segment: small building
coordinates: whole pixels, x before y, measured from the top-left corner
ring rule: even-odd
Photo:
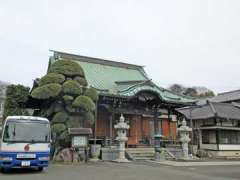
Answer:
[[[207,103],[203,105],[199,105],[195,106],[176,109],[179,113],[183,114],[188,121],[189,125],[193,127],[193,145],[198,148],[199,152],[205,152],[204,154],[210,157],[240,157],[240,107],[229,103],[225,103],[213,102],[207,101]]]
[[[95,134],[96,139],[95,140],[103,145],[111,145],[114,143],[115,135],[114,126],[122,113],[130,126],[128,133],[128,140],[127,145],[135,147],[141,145],[153,145],[153,139],[155,134],[163,134],[168,142],[176,140],[176,127],[177,121],[175,108],[179,108],[193,104],[195,100],[184,96],[178,95],[166,89],[157,86],[148,76],[144,70],[143,66],[136,65],[96,58],[76,55],[57,51],[53,51],[53,56],[50,57],[49,66],[56,61],[64,59],[65,60],[72,60],[80,64],[85,73],[85,76],[89,85],[97,90],[99,97],[97,104],[97,116]],[[90,126],[86,124],[83,126],[87,127]]]

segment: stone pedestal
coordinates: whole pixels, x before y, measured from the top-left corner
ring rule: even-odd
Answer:
[[[91,145],[91,157],[90,161],[95,162],[95,161],[99,161],[99,158],[101,149],[101,145],[95,144],[97,145],[92,144],[94,145]]]
[[[113,161],[118,162],[129,162],[127,158],[125,156],[125,142],[128,140],[127,135],[127,130],[129,129],[129,125],[126,123],[124,118],[123,115],[121,115],[120,120],[114,127],[116,129],[117,133],[116,141],[117,140],[119,142],[118,147],[118,158]]]

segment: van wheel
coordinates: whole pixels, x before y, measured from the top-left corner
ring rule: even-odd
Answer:
[[[37,171],[38,170],[40,172],[44,171],[43,170],[43,167],[38,167]]]
[[[10,171],[8,170],[10,169],[0,168],[0,172],[2,173],[6,173]]]

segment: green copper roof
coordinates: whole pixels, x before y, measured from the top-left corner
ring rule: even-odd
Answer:
[[[139,70],[133,69],[129,69],[116,67],[90,63],[86,62],[79,62],[79,63],[82,67],[83,68],[86,75],[86,78],[89,84],[95,88],[99,89],[100,90],[108,90],[108,93],[113,94],[117,94],[118,92],[118,88],[116,83],[114,82],[118,81],[122,81],[141,80],[147,80],[147,79]]]
[[[144,83],[140,83],[128,88],[128,89],[118,92],[122,95],[127,96],[133,96],[139,92],[144,91],[151,91],[157,94],[158,94],[159,98],[164,100],[165,101],[175,103],[189,103],[194,102],[194,100],[183,96],[178,95],[170,91],[159,87],[153,83],[151,82],[146,82]]]
[[[164,101],[176,103],[190,103],[195,101],[184,96],[177,95],[165,89],[159,87],[150,80],[147,76],[142,66],[117,62],[82,56],[75,55],[59,52],[54,51],[54,58],[50,58],[50,64],[59,59],[66,59],[73,60],[79,63],[85,72],[85,76],[88,82],[88,84],[98,90],[99,93],[104,94],[124,96],[135,96],[138,92],[148,90],[146,91],[151,91],[157,93],[160,99],[163,99]]]

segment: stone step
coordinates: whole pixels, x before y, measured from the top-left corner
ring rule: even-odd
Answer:
[[[127,148],[126,151],[133,160],[149,160],[154,159],[155,152],[154,148]]]
[[[125,150],[132,153],[136,153],[134,152],[138,153],[139,151],[139,153],[146,152],[154,153],[156,151],[152,148],[150,149],[127,149]]]
[[[155,158],[153,157],[136,157],[135,160],[153,160]]]
[[[130,150],[135,151],[143,151],[150,150],[154,150],[154,148],[150,148],[152,147],[148,148],[126,148],[126,150],[132,151]]]
[[[153,157],[155,155],[153,154],[130,154],[134,157]]]
[[[146,151],[139,152],[133,151],[135,152],[127,151],[128,152],[132,154],[154,154],[156,152]]]

